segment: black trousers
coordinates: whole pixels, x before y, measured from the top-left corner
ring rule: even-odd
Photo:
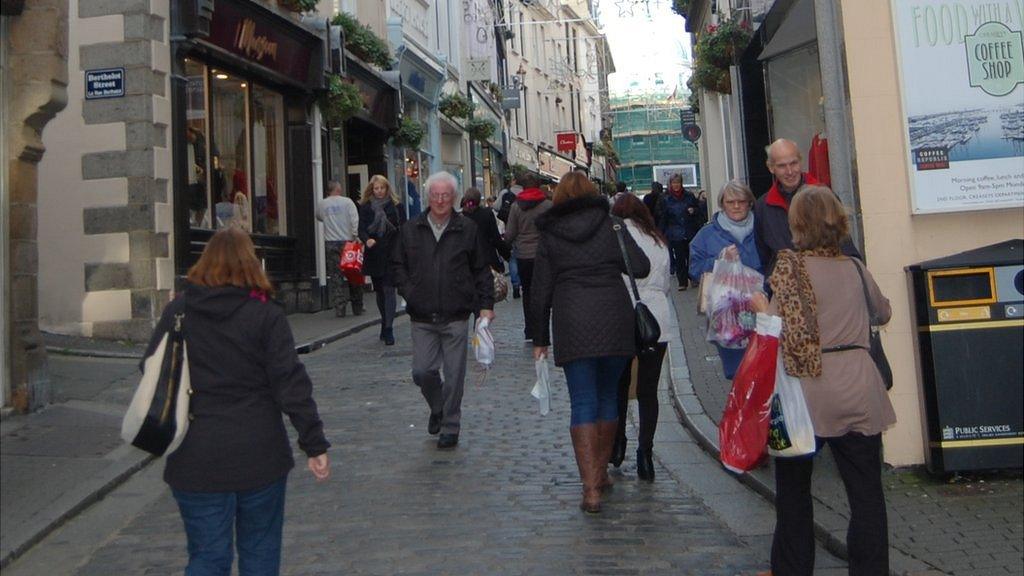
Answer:
[[[638,405],[639,423],[638,446],[645,451],[652,451],[659,413],[657,390],[664,358],[667,348],[667,343],[659,343],[655,349],[638,355],[638,370],[636,394]],[[625,440],[625,425],[628,400],[628,390],[631,378],[631,370],[628,365],[619,380],[618,415],[618,434],[621,439]]]
[[[534,259],[525,259],[516,257],[521,286],[522,305],[524,312],[524,335],[526,339],[532,340],[534,336],[533,327],[531,321],[530,307],[531,297],[531,288],[534,266]]]
[[[688,285],[689,279],[689,274],[688,270],[689,260],[689,248],[690,240],[686,239],[673,242],[669,242],[668,246],[670,254],[670,260],[671,268],[676,276],[680,286]]]
[[[849,575],[854,576],[887,576],[889,571],[887,516],[881,478],[881,434],[867,436],[857,433],[849,433],[843,436],[831,438],[818,438],[818,447],[827,442],[830,447],[846,490],[851,514],[847,535],[849,558]],[[813,457],[775,458],[777,522],[772,545],[771,564],[773,576],[813,576],[815,552],[811,487]]]

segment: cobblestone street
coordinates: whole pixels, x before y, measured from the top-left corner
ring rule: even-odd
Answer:
[[[530,347],[521,341],[520,301],[500,305],[495,333],[498,344],[497,360],[487,379],[472,360],[466,388],[460,444],[454,451],[440,452],[426,430],[427,410],[410,377],[411,352],[407,318],[396,323],[398,345],[388,349],[378,342],[376,329],[368,329],[303,358],[316,384],[316,394],[331,442],[333,476],[326,484],[316,485],[304,467],[297,466],[290,477],[285,530],[284,574],[641,574],[746,575],[766,568],[766,550],[749,548],[692,491],[661,467],[655,484],[637,483],[629,457],[601,515],[588,517],[578,510],[580,487],[568,434],[568,399],[561,370],[554,370],[552,413],[542,416],[529,392],[534,380]],[[177,509],[165,486],[151,482],[163,492],[76,563],[75,575],[181,574],[186,560],[185,544]],[[51,540],[70,539],[58,531]],[[120,490],[133,490],[131,482]]]

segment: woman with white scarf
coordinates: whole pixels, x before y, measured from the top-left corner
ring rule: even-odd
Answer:
[[[755,199],[749,187],[738,180],[732,180],[724,185],[719,194],[718,203],[719,211],[711,219],[696,235],[690,244],[689,276],[695,282],[699,282],[703,273],[713,271],[715,260],[722,258],[734,260],[739,259],[742,264],[763,274],[764,270],[755,243],[753,206]],[[723,371],[726,378],[731,380],[745,352],[744,348],[736,349],[724,348],[717,345],[722,363]]]
[[[388,271],[388,256],[393,238],[398,229],[405,220],[403,212],[400,208],[400,201],[388,180],[383,175],[373,175],[363,191],[360,200],[359,235],[365,246],[363,266],[363,274],[371,277],[377,305],[381,318],[381,329],[380,338],[388,347],[395,344],[393,326],[397,304],[396,290]]]

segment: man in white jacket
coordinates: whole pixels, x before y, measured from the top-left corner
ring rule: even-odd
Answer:
[[[364,312],[362,288],[347,281],[339,267],[341,252],[346,241],[358,240],[359,212],[353,200],[344,195],[341,184],[332,180],[328,185],[328,196],[317,203],[316,218],[324,224],[325,256],[331,303],[338,317],[346,316],[346,306],[351,300],[353,313],[358,316]]]

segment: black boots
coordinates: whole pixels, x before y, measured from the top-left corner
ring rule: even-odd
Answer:
[[[619,468],[625,459],[627,441],[625,436],[616,434],[611,455],[608,462],[617,468]]]
[[[388,346],[393,346],[395,343],[394,333],[392,328],[382,329],[381,340]]]
[[[637,474],[638,478],[653,483],[655,476],[651,450],[645,450],[642,448],[638,448],[636,452]]]

